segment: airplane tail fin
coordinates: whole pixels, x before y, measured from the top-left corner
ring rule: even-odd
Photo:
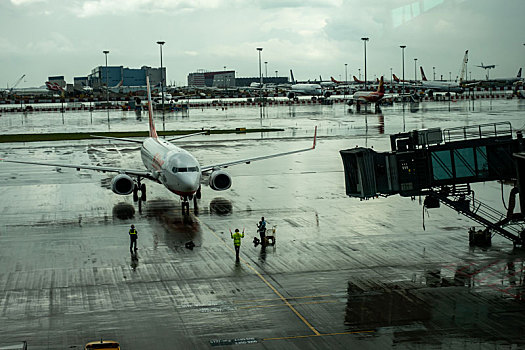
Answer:
[[[393,76],[394,81],[399,82],[400,82],[400,80],[394,73]]]
[[[292,84],[296,84],[293,74],[292,69],[290,69],[291,81]]]
[[[420,66],[421,75],[422,77],[422,81],[428,81],[426,77],[422,66]]]
[[[522,72],[522,68],[520,68],[517,75],[517,78],[521,78]]]
[[[158,138],[153,119],[153,112],[151,94],[150,85],[148,76],[146,76],[147,89],[148,101],[149,122],[149,137],[156,138]]]
[[[331,81],[334,83],[340,83],[340,82],[336,80],[331,76]]]
[[[354,74],[353,79],[354,81],[358,83],[362,83],[362,81],[360,81]]]
[[[380,78],[378,87],[377,92],[381,93],[385,93],[384,80],[383,76],[380,77],[382,78]]]

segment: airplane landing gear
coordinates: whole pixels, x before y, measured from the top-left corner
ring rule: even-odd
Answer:
[[[142,178],[138,177],[134,187],[133,190],[133,201],[136,202],[139,200],[138,192],[140,191],[141,194],[140,199],[142,201],[146,201],[146,185],[142,183],[141,184],[141,179]]]
[[[194,213],[198,215],[198,201],[197,201],[200,197],[200,188],[195,195],[183,196],[181,196],[182,203],[181,204],[182,214],[185,215],[189,215],[190,201],[193,200],[194,209]]]
[[[182,199],[182,201],[181,206],[183,216],[184,215],[189,215],[189,201],[188,196],[184,196],[180,198]]]

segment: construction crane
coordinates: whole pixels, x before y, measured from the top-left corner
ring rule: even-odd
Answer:
[[[18,85],[23,79],[26,75],[24,73],[13,85],[11,88],[8,88],[7,93],[10,94]]]

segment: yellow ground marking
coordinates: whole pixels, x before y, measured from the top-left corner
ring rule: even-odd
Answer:
[[[314,333],[316,337],[322,335],[299,313],[281,293],[269,282],[253,267],[246,260],[241,257],[240,260],[262,280],[278,297],[285,305],[289,307],[292,312],[295,313],[298,318]],[[234,249],[218,236],[207,224],[202,222],[200,219],[196,218],[205,227],[220,241],[232,252],[235,254]]]
[[[283,306],[283,304],[272,304],[270,305],[261,305],[243,306],[239,307],[239,309],[243,309],[260,308],[281,307]],[[334,303],[338,302],[334,300],[328,301],[316,301],[300,303],[296,303],[296,305],[303,305],[320,304],[330,303]]]
[[[306,338],[322,336],[326,336],[347,335],[354,334],[371,333],[375,333],[375,331],[373,330],[367,330],[365,331],[355,331],[349,332],[329,333],[324,334],[306,335],[293,336],[285,337],[265,338],[262,339],[263,341],[276,340],[297,339],[300,338]]]
[[[244,303],[259,302],[268,301],[281,300],[278,298],[267,298],[263,299],[255,299],[249,300],[251,299],[241,300],[234,300],[233,303]],[[286,298],[289,300],[301,299],[316,298],[321,298],[330,297],[333,295],[328,294],[324,295],[304,296],[292,297]]]

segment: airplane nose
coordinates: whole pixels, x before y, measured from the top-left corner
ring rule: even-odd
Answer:
[[[193,192],[197,190],[200,184],[199,178],[198,174],[195,174],[187,173],[185,174],[179,174],[178,179],[180,190],[184,192]]]

